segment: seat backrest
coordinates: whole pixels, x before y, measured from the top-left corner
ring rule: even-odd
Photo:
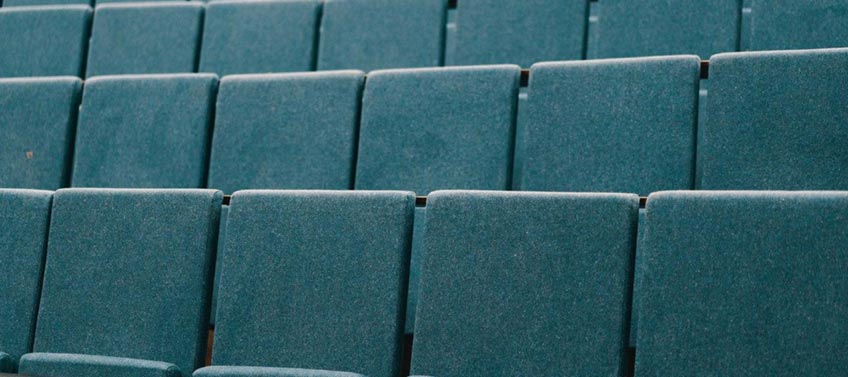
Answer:
[[[597,22],[592,23],[587,56],[591,58],[609,58],[687,54],[695,54],[706,60],[715,53],[739,51],[740,43],[740,27],[742,7],[742,0],[710,0],[688,1],[650,0],[604,0],[596,3]]]
[[[444,35],[447,0],[325,0],[321,28],[318,64],[318,70],[353,69],[368,71],[380,69],[441,66],[443,61]]]
[[[377,71],[369,74],[363,98],[356,180],[356,189],[392,189],[411,190],[422,196],[436,189],[508,189],[510,182],[514,129],[520,70],[518,66],[487,66],[483,67],[467,67]]]
[[[84,59],[86,55],[91,24],[92,10],[88,5],[60,6],[13,7],[0,7],[0,69],[0,77],[55,76],[82,76]]]
[[[707,105],[709,116],[706,123],[701,126],[698,153],[701,190],[848,190],[848,88],[848,49],[823,50],[739,53],[718,55],[711,60],[709,101]]]
[[[62,189],[54,194],[45,276],[34,346],[35,352],[82,354],[121,357],[166,362],[177,365],[185,376],[201,365],[205,356],[209,305],[218,219],[222,200],[221,192],[213,190],[128,190],[106,189]]]
[[[844,319],[848,313],[848,276],[844,273],[848,257],[846,222],[848,192],[714,192],[683,191],[653,194],[647,202],[647,246],[640,249],[641,258],[646,265],[640,295],[639,338],[635,376],[731,375],[736,376],[825,376],[842,374],[848,357],[842,352],[848,329]]]
[[[637,195],[623,194],[444,191],[431,194],[428,199],[424,254],[412,358],[412,374],[439,376],[624,376],[628,309],[639,202]]]
[[[75,77],[58,77],[56,78],[28,78],[0,79],[0,133],[2,140],[0,144],[0,187],[11,188],[31,188],[52,190],[67,186],[70,174],[73,138],[83,81]]]
[[[841,0],[808,0],[804,1],[790,0],[748,0],[751,2],[750,25],[747,50],[776,50],[848,47],[848,3]]]
[[[87,76],[119,74],[188,73],[196,71],[203,24],[204,6],[202,2],[160,2],[156,3],[125,3],[103,4],[96,7],[87,67]]]
[[[47,191],[0,189],[0,257],[3,261],[0,265],[0,304],[0,352],[7,354],[12,358],[12,367],[1,372],[13,372],[18,358],[31,350],[36,321],[36,311],[40,293],[43,264],[47,246],[47,239],[52,193]]]
[[[366,77],[361,71],[337,71],[331,72],[228,76],[222,80],[219,92],[211,156],[208,186],[230,193],[243,189],[327,189],[346,190],[352,188],[355,150],[362,89]]]
[[[522,67],[529,67],[536,62],[560,60],[578,60],[583,58],[589,2],[585,0],[462,0],[457,2],[455,36],[448,36],[456,42],[446,61],[447,65],[502,64],[516,64]]]
[[[409,192],[293,191],[240,191],[232,197],[227,224],[227,237],[221,268],[213,357],[213,365],[259,366],[347,371],[375,377],[396,377],[400,370],[406,285],[415,198]]]
[[[291,1],[287,0],[213,1],[206,8],[202,48],[198,72],[215,73],[219,75],[258,73],[311,71],[315,69],[315,62],[319,17],[322,2],[314,0]]]
[[[695,147],[700,62],[697,56],[664,57],[546,63],[533,65],[527,103],[521,107],[514,189],[529,191],[570,191],[627,192],[645,195],[658,190],[694,188]]]
[[[216,76],[209,74],[175,74],[171,75],[141,75],[107,76],[86,80],[77,132],[72,185],[76,187],[173,188],[205,188],[209,142],[217,81]]]

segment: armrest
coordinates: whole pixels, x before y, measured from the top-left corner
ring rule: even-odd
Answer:
[[[193,377],[367,377],[360,374],[312,369],[279,368],[257,367],[230,366],[212,366],[203,368],[194,372]]]
[[[102,376],[140,377],[182,377],[182,373],[177,366],[169,363],[116,357],[75,354],[43,353],[30,353],[21,357],[18,373],[42,377],[79,377]]]
[[[0,352],[0,373],[12,373],[14,368],[13,369],[14,363],[12,357],[6,353]]]

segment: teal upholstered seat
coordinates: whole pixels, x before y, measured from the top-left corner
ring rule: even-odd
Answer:
[[[87,76],[118,74],[184,73],[195,72],[203,25],[203,15],[204,7],[202,2],[160,2],[158,3],[130,3],[106,4],[97,6],[88,59]]]
[[[57,5],[83,5],[90,6],[92,5],[90,0],[5,0],[1,3],[3,7],[26,6],[34,6]]]
[[[189,376],[194,369],[202,365],[205,355],[213,259],[222,193],[214,190],[153,190],[65,189],[54,193],[46,267],[33,354],[24,355],[19,371],[25,375],[52,377],[113,376]]]
[[[253,1],[235,0],[233,1],[217,1],[209,4],[205,14],[205,25],[199,67],[199,72],[208,72],[222,75],[245,73],[260,73],[314,70],[317,43],[318,19],[321,9],[321,2],[314,0],[287,1],[279,0],[257,0]]]
[[[260,75],[238,75],[226,77],[221,81],[212,147],[208,186],[230,193],[243,189],[333,189],[344,190],[352,188],[355,150],[362,88],[365,80],[364,73],[357,71]]]
[[[738,51],[740,42],[740,25],[742,0],[709,0],[687,1],[651,0],[604,0],[596,3],[597,22],[592,24],[592,36],[589,40],[588,55],[593,58],[607,58],[686,54],[695,54],[706,60],[715,53]]]
[[[0,145],[0,187],[17,188],[57,189],[66,186],[70,177],[71,149],[83,81],[74,77],[58,77],[56,78],[28,78],[0,79]]]
[[[233,366],[256,366],[280,368],[301,368],[344,371],[376,377],[393,377],[399,374],[408,263],[415,197],[409,192],[315,191],[241,191],[233,194],[228,215],[226,243],[222,261],[212,363],[220,368],[198,370],[195,376],[321,376],[325,374],[257,373]]]
[[[250,367],[229,367],[211,366],[198,370],[193,377],[364,377],[366,376],[354,373],[317,370],[286,368]]]
[[[699,79],[699,60],[697,56],[662,57],[570,62],[542,63],[532,66],[527,104],[521,107],[521,120],[515,189],[534,191],[569,191],[628,192],[643,195],[666,189],[692,189],[694,185],[695,143]]]
[[[364,92],[356,182],[356,189],[392,189],[411,190],[422,196],[439,189],[505,189],[509,187],[515,112],[519,80],[519,68],[515,66],[480,66],[473,67],[439,68],[377,71],[370,74]]]
[[[842,374],[848,358],[842,350],[848,334],[848,324],[844,319],[848,311],[848,278],[844,272],[848,258],[846,220],[848,192],[668,192],[651,195],[647,205],[648,232],[644,258],[647,264],[641,299],[636,376],[829,376]]]
[[[739,53],[718,55],[711,60],[710,89],[708,106],[709,116],[706,124],[702,126],[699,146],[700,188],[710,190],[848,190],[848,86],[848,49]]]
[[[427,67],[442,65],[444,40],[445,16],[447,0],[325,0],[321,25],[319,54],[317,68],[321,70],[356,69],[366,71],[391,68]]]
[[[111,357],[92,355],[53,353],[29,353],[22,358],[22,371],[32,375],[52,377],[77,377],[100,376],[129,377],[182,377],[183,375],[178,367],[171,363],[118,357]]]
[[[25,353],[30,352],[36,324],[36,310],[40,293],[43,262],[47,246],[47,238],[52,192],[46,191],[0,189],[0,266],[0,306],[0,372],[12,372],[16,369],[18,358]]]
[[[457,2],[454,40],[455,44],[446,60],[447,65],[498,64],[517,64],[523,67],[529,67],[536,62],[558,60],[578,60],[583,58],[589,0],[462,0]]]
[[[394,189],[411,190],[422,196],[439,189],[479,189],[504,190],[510,187],[515,116],[519,81],[519,68],[515,66],[488,66],[480,67],[443,68],[377,71],[369,75],[364,94],[355,185],[356,189]],[[411,276],[416,278],[421,252],[420,245],[417,241],[413,250]],[[412,330],[412,312],[406,326],[408,332]],[[408,296],[413,301],[417,294],[412,290]],[[412,281],[409,286],[413,289],[418,285]],[[423,236],[416,231],[415,238]],[[424,220],[416,215],[416,221]],[[414,308],[414,301],[408,306]]]
[[[0,63],[0,77],[49,76],[81,76],[83,72],[83,65],[87,47],[92,14],[91,8],[86,5],[61,6],[17,7],[8,6],[0,9]]]
[[[424,256],[412,359],[412,373],[439,376],[621,376],[624,370],[628,311],[639,198],[633,194],[554,193],[449,191],[430,194],[428,204]]]
[[[208,143],[211,136],[211,121],[217,85],[217,77],[210,74],[177,74],[173,75],[141,75],[107,76],[86,80],[79,120],[72,184],[77,187],[196,188],[204,187],[207,168]]]
[[[749,0],[751,9],[750,18],[750,26],[748,32],[748,50],[774,50],[848,47],[848,3],[841,0],[808,0],[804,1],[790,0]]]

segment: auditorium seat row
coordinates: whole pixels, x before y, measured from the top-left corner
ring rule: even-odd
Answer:
[[[221,192],[213,190],[65,189],[56,192],[0,189],[0,300],[0,363],[2,370],[43,377],[186,377],[203,365]],[[440,191],[430,195],[426,217],[425,255],[411,373],[435,376],[503,376],[624,375],[639,201],[633,194]],[[838,375],[844,370],[848,279],[845,275],[848,199],[846,192],[723,192],[677,191],[652,194],[647,201],[641,310],[640,339],[635,376],[734,375]],[[410,191],[239,191],[232,198],[222,254],[217,256],[222,275],[211,366],[196,370],[194,377],[255,376],[294,377],[398,377],[415,198]]]
[[[56,189],[61,187],[216,188],[228,193],[244,189],[401,189],[424,195],[439,189],[628,192],[645,196],[658,190],[773,189],[842,190],[848,188],[848,139],[844,125],[848,116],[845,91],[848,86],[848,50],[740,53],[715,56],[711,63],[711,118],[697,126],[699,59],[689,56],[536,64],[531,71],[527,102],[516,111],[519,70],[514,65],[377,71],[367,76],[357,71],[227,76],[218,84],[215,75],[203,74],[103,76],[85,82],[72,78],[0,79],[0,128],[5,138],[0,145],[0,187]],[[415,306],[425,208],[417,208],[408,305]],[[412,309],[406,331],[413,330]]]
[[[710,63],[710,115],[701,126],[696,124],[700,67],[696,56],[679,56],[535,64],[530,73],[527,101],[518,110],[519,68],[515,66],[480,66],[376,71],[367,76],[358,71],[226,76],[221,82],[212,74],[100,76],[83,82],[75,77],[0,79],[0,132],[0,187],[50,189],[65,187],[216,188],[228,193],[244,189],[402,189],[425,195],[436,189],[467,189],[628,192],[644,196],[655,191],[681,189],[846,189],[848,96],[848,49],[718,54]]]
[[[209,72],[219,75],[345,69],[371,70],[449,65],[512,64],[528,67],[536,62],[659,55],[696,54],[705,59],[716,53],[732,51],[848,47],[848,4],[840,0],[751,0],[744,6],[741,0],[678,1],[658,0],[633,1],[629,0],[458,0],[456,10],[448,10],[448,0],[336,0],[254,1],[170,2],[99,4],[94,12],[87,1],[47,0],[6,0],[0,11],[0,57],[0,77],[72,75],[82,77],[112,74],[173,73]],[[79,1],[80,5],[41,5]]]

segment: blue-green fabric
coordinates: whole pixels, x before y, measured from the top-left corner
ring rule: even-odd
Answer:
[[[422,196],[439,189],[484,189],[503,190],[510,186],[515,115],[520,73],[519,66],[498,66],[461,67],[379,71],[369,74],[363,98],[355,189],[396,189],[413,191]]]
[[[210,366],[198,370],[194,373],[193,377],[366,377],[363,375],[353,373],[303,369],[281,368],[255,367]]]
[[[362,90],[366,77],[361,71],[337,71],[331,72],[227,76],[222,79],[219,92],[211,156],[208,186],[230,193],[244,189],[350,189],[353,185],[356,142]]]
[[[177,366],[169,363],[125,358],[88,355],[49,353],[32,353],[24,356],[21,361],[20,373],[31,376],[46,377],[83,377],[102,376],[125,377],[183,377]]]
[[[845,319],[848,312],[848,276],[844,273],[848,259],[846,217],[848,210],[848,192],[693,192],[661,192],[650,197],[647,206],[648,236],[644,257],[647,264],[641,299],[636,376],[833,376],[843,374],[848,357],[843,351],[848,329]]]
[[[848,3],[842,0],[750,0],[751,4],[749,43],[747,47],[751,50],[776,50],[848,47]]]
[[[405,325],[405,334],[412,334],[414,331],[415,315],[417,306],[418,294],[418,288],[420,280],[421,267],[424,251],[424,237],[426,226],[426,207],[416,207],[414,218],[413,236],[410,261],[409,284]]]
[[[739,47],[742,0],[709,0],[687,1],[665,0],[604,0],[596,3],[597,22],[593,26],[593,34],[588,47],[588,56],[592,58],[609,58],[687,54],[695,54],[706,60],[715,53],[738,51]]]
[[[707,190],[848,190],[848,95],[848,49],[738,53],[717,55],[711,60],[710,87],[707,122],[702,127],[698,148],[701,188]]]
[[[44,258],[46,251],[52,193],[48,191],[0,189],[0,268],[0,345],[0,372],[14,372],[18,358],[31,350],[36,321],[36,310],[39,299]]]
[[[218,232],[218,237],[216,251],[215,272],[213,281],[211,305],[210,316],[210,325],[214,327],[217,308],[218,284],[220,281],[220,264],[224,251],[224,247],[226,240],[226,226],[229,210],[229,205],[222,205],[220,214],[220,218]]]
[[[216,76],[209,74],[174,74],[170,75],[140,75],[106,76],[86,80],[77,132],[72,185],[76,187],[175,188],[205,188],[209,141],[211,137],[212,118],[218,82]]]
[[[13,372],[14,368],[14,363],[11,356],[5,353],[0,352],[0,373],[9,373]]]
[[[91,8],[85,5],[23,7],[12,7],[0,8],[0,57],[0,77],[55,76],[81,76],[88,43],[92,14]]]
[[[204,5],[200,2],[190,2],[173,2],[143,3],[124,3],[106,4],[97,6],[88,58],[87,77],[100,75],[121,74],[184,73],[195,72],[202,33]]]
[[[217,232],[222,193],[215,190],[163,190],[63,189],[54,193],[47,258],[34,350],[43,353],[65,353],[130,358],[175,364],[185,377],[202,365],[205,357],[209,306]],[[107,375],[113,366],[75,357],[46,364],[60,376],[73,377],[78,373],[89,375]]]
[[[531,70],[528,103],[521,106],[521,157],[516,163],[521,165],[513,188],[528,191],[577,191],[638,193],[643,196],[655,191],[671,189],[692,189],[694,185],[695,144],[700,62],[697,56],[662,57],[545,63],[535,64]]]
[[[447,65],[504,64],[516,64],[526,68],[539,61],[573,60],[582,59],[584,54],[584,37],[586,33],[589,5],[589,0],[461,0],[457,2],[455,48],[446,61]]]
[[[417,313],[412,360],[412,373],[439,376],[624,376],[627,323],[639,201],[637,195],[627,194],[449,191],[432,193],[428,199],[424,258]]]
[[[233,195],[228,216],[226,244],[222,262],[213,356],[213,365],[300,368],[342,371],[377,377],[396,377],[400,369],[410,247],[415,198],[411,192],[325,191],[240,191]]]
[[[366,71],[393,68],[430,67],[442,65],[447,0],[325,0],[321,25],[319,55],[317,69],[322,70],[355,69]]]
[[[92,2],[89,0],[5,0],[0,3],[3,7],[26,6],[34,6],[57,5],[86,5],[91,6]]]
[[[209,3],[206,9],[202,48],[200,57],[199,72],[208,72],[220,75],[255,73],[288,72],[307,71],[314,70],[317,43],[318,19],[321,9],[321,2],[316,0],[293,1],[289,0],[234,0]]]
[[[73,138],[83,81],[75,77],[58,77],[56,78],[26,78],[0,79],[0,136],[0,187],[11,188],[31,188],[52,190],[67,186],[70,176]]]

